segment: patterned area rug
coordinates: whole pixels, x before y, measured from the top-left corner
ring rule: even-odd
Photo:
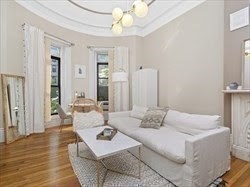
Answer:
[[[161,176],[141,161],[141,180],[136,178],[114,172],[108,171],[103,184],[104,187],[134,187],[138,186],[143,187],[176,187],[171,182]],[[71,163],[73,169],[82,187],[93,187],[97,186],[96,173],[96,162],[89,159],[94,159],[91,153],[85,144],[81,142],[79,145],[79,155],[87,158],[76,157],[76,144],[69,144],[68,147],[69,156]],[[104,161],[105,165],[109,168],[114,170],[128,173],[134,175],[138,176],[138,159],[128,152],[124,152],[107,158]],[[226,182],[220,178],[219,178],[209,185],[209,187],[226,187]],[[105,167],[100,164],[100,180],[103,181],[106,171]]]
[[[170,182],[161,176],[149,167],[142,162],[141,165],[141,180],[136,178],[114,172],[108,171],[104,181],[103,186],[108,187],[114,187],[137,186],[144,187],[142,186],[163,187],[174,187],[174,185]],[[73,169],[81,185],[85,187],[92,187],[97,186],[96,173],[96,165],[95,161],[84,158],[78,157],[76,155],[76,144],[69,144],[68,146],[69,156]],[[104,159],[104,162],[108,168],[115,170],[121,171],[125,171],[130,174],[138,176],[138,159],[128,152],[124,152]],[[82,156],[93,159],[93,156],[84,143],[79,143],[79,154]],[[106,171],[105,167],[100,164],[101,169],[100,170],[100,179],[102,182]]]

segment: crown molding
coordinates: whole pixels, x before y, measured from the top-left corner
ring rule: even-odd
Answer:
[[[78,32],[96,36],[113,37],[117,36],[112,33],[111,28],[106,26],[100,25],[92,25],[74,20],[67,17],[63,15],[48,8],[37,1],[33,1],[15,0],[18,4],[22,6],[35,14],[53,23],[65,28]],[[206,1],[207,0],[193,1],[183,1],[179,0],[174,6],[164,11],[164,13],[153,19],[143,27],[136,25],[131,26],[133,27],[128,28],[124,28],[122,35],[118,36],[135,36],[133,35],[144,37],[158,29],[169,22],[193,8]]]

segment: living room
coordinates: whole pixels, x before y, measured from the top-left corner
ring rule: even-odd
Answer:
[[[231,136],[228,141],[229,145],[242,145],[238,143],[239,135],[246,138],[242,141],[247,141],[249,146],[250,125],[245,126],[250,120],[249,112],[244,119],[243,127],[235,127],[235,138],[232,133],[235,122],[233,103],[234,94],[230,87],[232,83],[236,82],[240,91],[248,101],[250,96],[249,87],[244,86],[243,77],[249,77],[249,71],[243,69],[244,53],[244,41],[250,38],[249,19],[248,24],[232,30],[233,13],[247,8],[249,13],[249,0],[229,1],[160,1],[144,1],[149,4],[148,15],[142,18],[138,17],[132,12],[134,22],[130,28],[124,28],[121,34],[112,34],[112,15],[100,15],[78,7],[74,3],[91,10],[112,12],[113,8],[122,7],[124,11],[130,8],[134,1],[98,1],[94,2],[74,1],[20,1],[0,1],[1,9],[1,54],[0,73],[9,75],[25,77],[24,84],[29,80],[26,75],[30,67],[27,63],[29,49],[26,45],[29,41],[25,38],[29,30],[35,28],[44,33],[45,49],[50,54],[51,46],[59,46],[61,61],[61,70],[58,76],[60,80],[60,103],[65,111],[70,111],[74,100],[78,96],[83,96],[101,103],[108,100],[110,112],[132,110],[134,105],[133,98],[133,73],[146,69],[153,69],[157,70],[156,92],[157,106],[167,107],[172,110],[193,114],[221,116],[220,125],[230,128]],[[1,152],[0,169],[1,186],[78,186],[82,185],[72,169],[68,153],[68,144],[75,144],[75,135],[72,131],[72,120],[65,120],[66,125],[59,129],[60,119],[57,115],[51,115],[51,93],[42,95],[39,94],[46,91],[48,85],[41,86],[39,81],[44,79],[47,75],[40,74],[38,62],[37,76],[29,77],[34,83],[36,101],[40,101],[38,97],[45,98],[45,102],[41,102],[36,105],[44,105],[43,110],[36,106],[33,110],[25,111],[26,116],[36,114],[40,121],[36,128],[33,124],[28,133],[24,133],[24,138],[6,145],[6,137],[4,115],[9,110],[5,107],[0,107],[0,148]],[[231,168],[222,178],[231,186],[249,186],[249,152],[236,147],[231,158]],[[100,88],[96,86],[98,81],[105,81],[96,79],[98,62],[95,57],[107,54],[108,60],[100,60],[100,65],[108,62],[108,66],[114,65],[114,69],[109,71],[110,73],[123,71],[127,73],[127,86],[120,87],[120,83],[108,82],[108,90],[113,89],[112,85],[121,92],[109,92],[109,98],[99,99]],[[125,63],[121,66],[115,65],[115,59],[123,59]],[[4,92],[1,92],[0,104],[4,106]],[[32,100],[28,97],[25,97],[25,104]],[[115,98],[119,99],[119,104],[114,105]],[[44,57],[46,62],[51,60],[49,56]],[[80,67],[83,73],[76,74]],[[45,120],[41,117],[44,112]],[[3,83],[0,90],[4,90]],[[103,117],[108,120],[108,115]],[[49,84],[50,90],[53,86]],[[41,165],[37,164],[41,161]]]

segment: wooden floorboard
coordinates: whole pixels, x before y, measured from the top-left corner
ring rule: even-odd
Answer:
[[[45,133],[39,134],[34,134],[24,139],[19,140],[9,145],[0,144],[0,187],[35,187],[39,186],[50,187],[78,187],[80,185],[72,169],[69,159],[67,145],[75,142],[75,137],[70,126],[63,127],[61,134],[58,128],[47,129]],[[250,187],[250,164],[234,157],[232,157],[231,166],[231,170],[224,175],[223,179],[228,182],[227,186],[234,187]]]

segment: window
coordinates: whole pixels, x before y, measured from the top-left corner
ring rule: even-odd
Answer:
[[[108,54],[97,54],[97,101],[108,101],[108,78],[109,74],[108,63]]]
[[[51,115],[58,114],[57,107],[61,102],[60,95],[61,97],[60,80],[60,60],[61,62],[60,55],[60,48],[55,49],[57,48],[53,46],[51,48],[51,55],[52,53],[51,60]],[[54,56],[55,55],[57,56]]]

